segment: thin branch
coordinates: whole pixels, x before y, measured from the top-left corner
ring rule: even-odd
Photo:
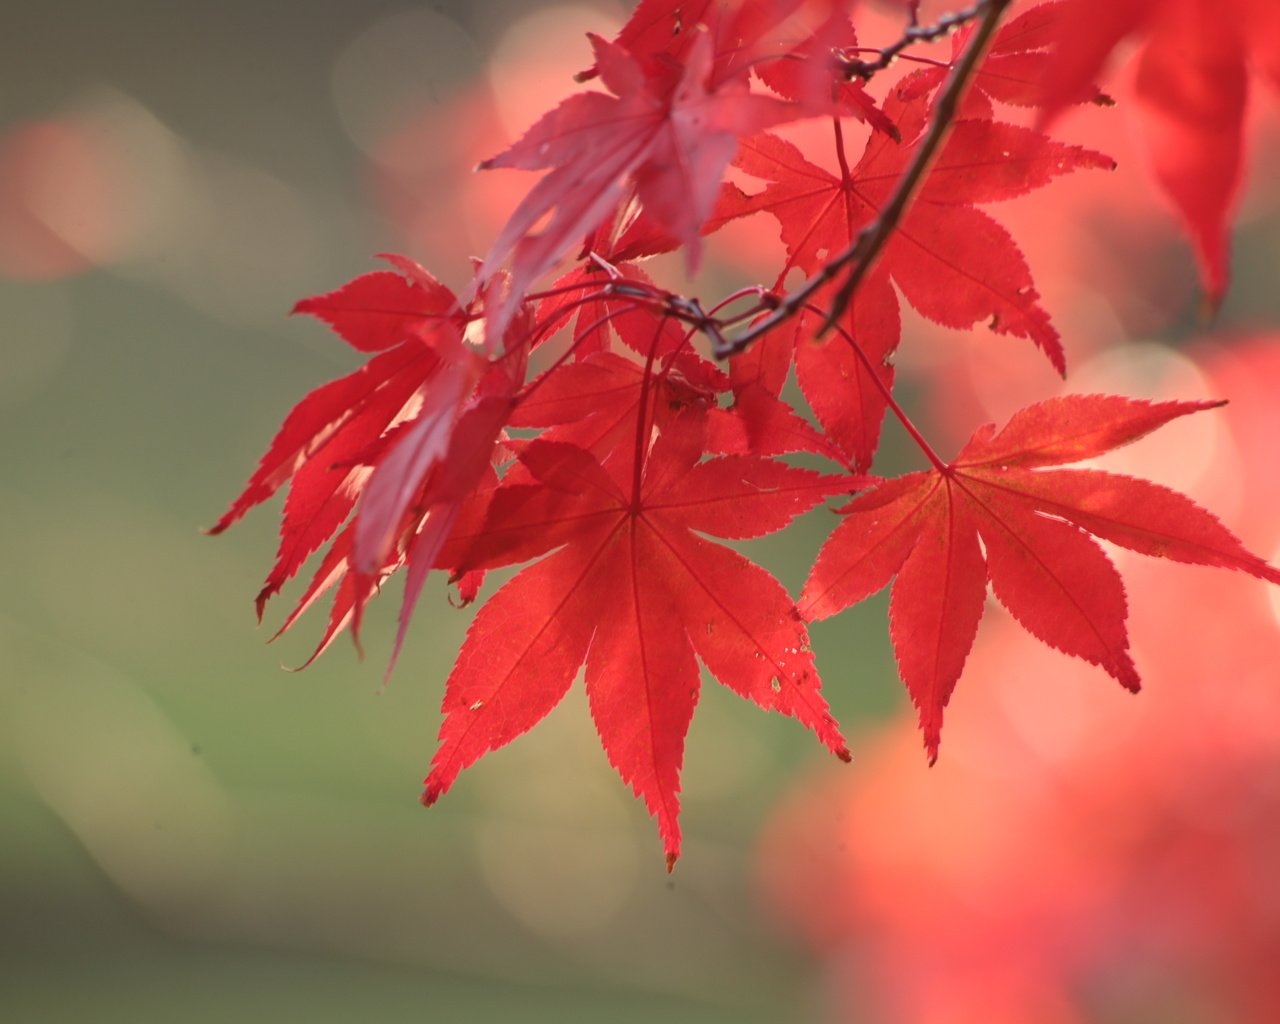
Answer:
[[[692,327],[705,333],[712,340],[713,350],[717,350],[729,344],[728,339],[722,334],[720,321],[703,310],[697,298],[670,295],[667,300],[669,311],[676,317]]]
[[[826,320],[817,334],[825,334],[846,309],[856,289],[872,266],[904,216],[940,149],[957,115],[962,94],[974,74],[1011,0],[980,0],[973,9],[950,17],[970,19],[979,15],[981,19],[960,60],[954,67],[935,103],[928,128],[890,198],[877,218],[865,227],[847,247],[830,260],[799,288],[780,298],[776,309],[743,333],[715,346],[716,357],[725,358],[744,349],[758,338],[790,318],[807,305],[817,291],[843,273],[848,273],[826,314]]]
[[[638,514],[641,508],[641,496],[644,466],[648,445],[649,428],[647,419],[654,363],[657,350],[658,333],[656,330],[654,338],[650,344],[645,363],[641,385],[641,391],[637,408],[637,427],[635,443],[632,488],[630,510],[633,516]]]
[[[912,4],[909,10],[910,21],[901,38],[890,45],[879,50],[877,58],[869,61],[858,58],[848,58],[839,62],[847,79],[859,78],[865,81],[889,67],[902,52],[912,45],[937,41],[969,22],[985,16],[988,5],[984,0],[980,0],[971,7],[961,11],[945,15],[932,25],[922,26],[918,25],[918,3]]]
[[[952,62],[931,57],[922,56],[917,54],[899,53],[896,59],[913,63],[921,64],[933,67],[950,68]],[[879,47],[854,47],[852,48],[842,48],[840,52],[845,54],[862,53],[874,53],[879,54],[883,52]],[[841,61],[839,66],[843,66],[845,62]]]

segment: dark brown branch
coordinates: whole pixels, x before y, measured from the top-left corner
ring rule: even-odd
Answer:
[[[718,358],[725,358],[743,350],[755,340],[797,314],[821,288],[847,271],[847,275],[826,314],[826,319],[818,334],[824,334],[845,311],[855,291],[900,223],[940,149],[958,112],[961,97],[974,74],[1011,0],[981,0],[972,9],[950,18],[981,19],[960,60],[954,67],[934,105],[928,128],[888,202],[874,221],[867,225],[847,247],[830,260],[800,287],[780,298],[772,312],[737,337],[716,340],[715,353]]]

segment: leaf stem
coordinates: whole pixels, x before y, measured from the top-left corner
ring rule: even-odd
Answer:
[[[950,468],[941,459],[894,397],[891,389],[881,378],[871,360],[849,331],[837,323],[834,329],[849,345],[893,413],[917,445],[937,470],[944,475],[950,475]],[[811,303],[807,308],[821,316],[824,311]]]
[[[852,179],[845,149],[844,137],[840,116],[832,116],[834,135],[834,146],[841,174],[842,183],[847,189]]]
[[[645,458],[648,448],[647,441],[648,437],[647,420],[654,360],[656,355],[659,331],[655,331],[655,336],[650,345],[644,368],[641,386],[641,392],[637,408],[637,428],[635,446],[633,472],[633,487],[631,496],[630,511],[633,517],[639,514],[641,507],[641,493]]]

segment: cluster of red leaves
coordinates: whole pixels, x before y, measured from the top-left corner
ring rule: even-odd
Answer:
[[[1229,567],[1280,581],[1207,512],[1159,486],[1090,470],[1045,469],[1108,451],[1206,403],[1147,403],[1097,396],[1063,398],[1023,410],[1000,432],[984,426],[953,463],[939,461],[894,401],[892,357],[901,340],[900,298],[936,323],[1029,339],[1063,373],[1065,353],[1014,239],[980,206],[1025,194],[1077,169],[1110,167],[1108,157],[998,119],[995,103],[1028,104],[1030,85],[1048,64],[1062,4],[1030,8],[995,34],[985,66],[973,63],[1007,1],[987,0],[972,13],[984,20],[950,71],[920,70],[877,101],[848,73],[859,44],[844,3],[767,0],[709,3],[644,0],[615,41],[590,36],[595,63],[579,77],[603,84],[568,98],[486,166],[543,171],[459,297],[408,258],[297,305],[372,359],[359,370],[310,394],[291,412],[246,489],[213,529],[222,530],[288,482],[278,558],[257,599],[261,608],[327,542],[329,547],[282,630],[328,591],[335,596],[317,655],[347,626],[357,635],[363,609],[385,578],[403,568],[406,582],[393,664],[427,574],[445,569],[469,603],[490,569],[530,561],[477,614],[444,691],[444,719],[423,800],[433,803],[468,765],[527,730],[553,709],[583,667],[591,712],[609,760],[656,817],[670,866],[679,853],[678,798],[685,737],[697,700],[701,665],[735,693],[799,720],[839,757],[849,756],[822,694],[805,623],[857,603],[895,578],[891,634],[932,758],[943,712],[975,635],[988,583],[1030,632],[1137,688],[1139,675],[1127,651],[1124,587],[1091,535],[1180,561]],[[747,288],[710,309],[658,286],[637,264],[647,256],[679,248],[696,269],[701,237],[738,218],[763,215],[776,221],[786,253],[773,288]],[[819,558],[798,606],[767,571],[703,535],[735,540],[771,534],[831,495],[855,495]],[[869,477],[886,410],[893,410],[933,462],[933,470],[883,482]],[[845,308],[836,308],[839,274],[905,185],[915,193]],[[805,117],[831,125],[833,171],[770,129]],[[702,334],[718,343],[748,322],[762,336],[721,371],[697,352]],[[817,428],[781,397],[793,366]],[[837,472],[804,470],[776,458],[796,451],[826,457]],[[976,69],[972,88],[955,118],[946,91]],[[783,293],[795,269],[816,283],[800,302]],[[855,126],[867,136],[861,157],[850,158],[844,133]],[[573,265],[541,292],[539,282],[568,259]]]

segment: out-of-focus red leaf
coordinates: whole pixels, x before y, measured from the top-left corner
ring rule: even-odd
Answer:
[[[1117,46],[1131,34],[1141,39],[1136,89],[1142,122],[1157,179],[1181,214],[1194,246],[1209,306],[1217,307],[1229,282],[1228,222],[1240,185],[1248,64],[1280,88],[1280,6],[1265,0],[1061,0],[1061,30],[1041,84],[1047,119],[1054,116],[1066,105],[1083,97]]]
[[[796,115],[799,108],[778,99],[751,93],[741,76],[709,84],[713,57],[711,40],[704,32],[695,32],[684,63],[643,63],[622,46],[591,36],[601,80],[612,93],[588,92],[572,96],[534,125],[513,147],[481,166],[547,171],[512,215],[487,256],[480,277],[484,281],[511,255],[510,296],[495,316],[499,331],[530,284],[554,265],[564,253],[614,212],[630,182],[648,216],[685,247],[691,269],[698,263],[699,232],[710,215],[739,138]]]

